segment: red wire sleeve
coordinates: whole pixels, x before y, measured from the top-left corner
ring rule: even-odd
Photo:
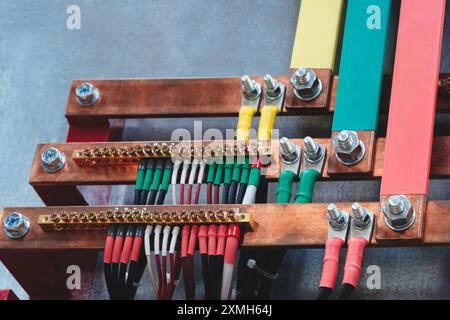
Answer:
[[[125,239],[121,255],[120,260],[120,262],[124,264],[128,264],[129,260],[134,237],[130,236],[127,236]]]
[[[200,254],[207,254],[207,239],[208,227],[205,225],[201,225],[203,226],[200,226],[198,235],[199,243],[199,250]]]
[[[108,235],[110,236],[107,236],[105,244],[104,257],[103,262],[106,264],[110,264],[112,260],[113,249],[114,245],[114,240],[115,238],[116,237]]]
[[[197,225],[193,225],[191,229],[189,241],[188,248],[188,255],[194,256],[195,250],[197,239],[199,227]]]
[[[217,226],[215,225],[210,225],[208,228],[208,255],[214,255],[216,254],[217,242]]]
[[[236,260],[237,250],[239,242],[240,234],[240,230],[238,226],[233,224],[229,227],[226,242],[226,246],[224,256],[224,263],[231,264],[229,265],[234,265]]]
[[[220,225],[218,229],[217,236],[218,240],[217,241],[216,255],[224,255],[225,250],[226,236],[228,232],[228,227],[225,225]]]
[[[190,226],[188,225],[184,225],[182,231],[181,251],[181,257],[183,258],[187,257],[188,251],[188,247],[190,230]]]
[[[123,244],[124,238],[121,236],[116,236],[113,249],[112,260],[113,263],[119,263],[120,261],[120,256]]]
[[[212,204],[212,183],[207,183],[207,204]]]
[[[143,240],[143,237],[137,236],[134,239],[133,246],[131,251],[131,255],[130,260],[136,262],[138,262],[140,257]]]
[[[349,284],[356,288],[359,280],[363,258],[364,250],[368,244],[368,240],[364,238],[360,237],[356,237],[348,240],[348,248],[346,256],[346,260],[344,270],[343,284]]]
[[[334,289],[335,284],[339,269],[339,262],[340,252],[342,247],[344,243],[343,239],[336,237],[327,239],[325,250],[325,254],[323,260],[323,267],[321,279],[320,283],[320,287],[324,287]]]

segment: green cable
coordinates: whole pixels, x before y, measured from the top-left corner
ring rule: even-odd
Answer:
[[[143,182],[142,189],[148,191],[150,190],[150,186],[153,178],[154,171],[154,167],[155,163],[153,160],[149,160],[147,164],[146,172],[145,173],[145,177]]]
[[[283,203],[290,203],[290,201],[292,193],[292,186],[293,182],[296,177],[296,175],[293,171],[289,170],[285,170],[280,173],[280,174],[278,182],[278,187],[276,195],[277,196],[276,201],[276,203],[282,204]]]
[[[252,167],[254,168],[251,168],[249,177],[248,181],[248,185],[251,185],[256,187],[257,188],[258,188],[260,180],[261,173],[261,169],[257,167]]]
[[[217,166],[215,162],[211,162],[213,163],[209,164],[207,179],[207,183],[213,183],[215,175],[216,167]]]
[[[247,157],[246,156],[244,164],[242,166],[241,174],[240,179],[240,183],[245,184],[249,183],[248,182],[250,170],[251,166],[250,165],[249,158]]]
[[[241,174],[241,167],[242,165],[237,162],[236,161],[233,165],[232,175],[231,180],[239,182]]]
[[[230,184],[232,179],[233,167],[234,167],[233,163],[226,163],[224,167],[224,183],[226,184]]]
[[[145,159],[141,159],[139,162],[136,179],[135,190],[141,190],[143,189],[143,185],[145,173],[145,168],[147,164],[147,160]]]
[[[224,166],[221,162],[221,164],[217,164],[216,171],[214,179],[214,185],[220,185],[222,182],[223,174],[224,170]]]
[[[156,168],[154,172],[154,176],[152,182],[150,190],[158,191],[161,181],[163,172],[164,164],[164,160],[160,159],[157,162]]]
[[[315,183],[318,177],[321,175],[319,171],[312,169],[302,170],[300,177],[300,181],[299,185],[298,192],[295,199],[295,203],[311,203],[314,190]]]
[[[161,183],[160,190],[164,190],[167,191],[170,185],[171,181],[172,172],[173,168],[173,163],[170,159],[166,161],[166,163],[162,179]]]

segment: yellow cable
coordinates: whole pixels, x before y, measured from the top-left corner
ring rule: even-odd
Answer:
[[[274,127],[276,118],[278,113],[281,112],[279,108],[275,106],[264,106],[261,110],[261,116],[258,129],[258,140],[262,141],[266,140],[270,140],[272,136],[272,131]]]

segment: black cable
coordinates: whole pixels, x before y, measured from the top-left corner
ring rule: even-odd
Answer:
[[[113,247],[117,229],[115,225],[110,225],[109,229],[108,227],[107,237],[112,237],[112,244],[110,243],[108,249],[105,245],[105,253],[104,254],[109,256],[109,259],[107,263],[104,259],[104,273],[105,281],[107,289],[110,299],[114,298],[112,272],[111,266],[112,268],[112,262],[111,260]],[[107,249],[109,251],[107,253],[106,251]],[[107,242],[108,244],[108,240],[107,238]]]
[[[236,204],[241,204],[244,198],[245,192],[246,192],[247,184],[241,183],[239,185],[238,192],[236,200]]]
[[[120,299],[125,299],[126,297],[126,291],[125,287],[126,281],[126,273],[128,266],[128,264],[129,256],[126,262],[120,261],[120,262],[118,270],[119,270],[118,275],[118,283],[120,295]],[[126,233],[124,244],[124,251],[127,241],[130,241],[130,237],[131,239],[131,246],[129,251],[128,254],[129,255],[131,254],[131,249],[135,234],[135,226],[133,225],[128,225],[128,227]]]
[[[230,184],[226,183],[223,184],[222,202],[224,204],[228,204],[229,196]]]
[[[210,294],[211,298],[210,299],[216,300],[220,298],[220,296],[221,284],[218,284],[217,279],[217,259],[216,255],[209,255],[208,270],[208,282],[210,289]]]
[[[216,255],[215,260],[216,258],[216,273],[215,271],[216,277],[216,293],[214,299],[218,300],[220,299],[221,291],[222,278],[223,272],[224,260],[224,256],[222,255]]]
[[[208,255],[207,253],[203,253],[202,255],[201,253],[202,273],[204,286],[205,292],[205,299],[208,300],[212,299],[210,290],[209,281],[208,282],[209,278]]]
[[[138,237],[142,239],[141,245],[139,253],[139,257],[138,261],[133,261],[130,256],[130,263],[129,268],[128,275],[125,286],[126,298],[131,300],[134,299],[139,283],[146,266],[145,249],[144,250],[143,240],[146,226],[139,225],[136,230],[135,237],[135,241]]]
[[[340,292],[337,299],[340,300],[347,300],[350,296],[354,290],[356,288],[351,285],[346,283],[344,283],[341,288]]]
[[[167,193],[167,190],[160,189],[158,196],[158,198],[156,204],[159,205],[163,205],[165,200],[165,197]]]
[[[229,194],[228,199],[228,203],[231,204],[235,204],[236,202],[236,197],[238,185],[238,181],[232,180],[230,186]]]
[[[118,298],[120,287],[118,280],[119,267],[120,257],[119,258],[119,262],[116,263],[114,262],[111,263],[111,283],[110,283],[112,290],[113,295],[110,299],[118,299]],[[127,230],[126,225],[119,225],[118,229],[117,229],[115,242],[117,241],[118,238],[125,238],[126,230]],[[114,248],[116,247],[116,243],[115,243]],[[122,247],[120,247],[120,250],[122,250]],[[114,251],[113,253],[113,258],[114,256]]]
[[[158,190],[152,190],[154,189],[150,190],[150,192],[147,202],[148,205],[154,205],[155,203]]]
[[[333,290],[331,288],[325,287],[321,287],[320,286],[319,291],[316,297],[316,300],[328,300],[328,299],[331,294]]]

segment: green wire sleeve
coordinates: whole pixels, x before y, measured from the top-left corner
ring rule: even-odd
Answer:
[[[248,185],[256,186],[254,187],[258,188],[261,174],[261,170],[262,169],[254,167],[256,168],[251,168],[248,183]]]
[[[276,201],[276,203],[290,203],[290,201],[292,193],[292,186],[293,182],[296,177],[296,175],[293,171],[287,170],[283,170],[280,174],[278,182],[278,187],[276,195],[277,196]]]
[[[236,181],[238,182],[240,178],[241,174],[241,164],[235,162],[233,166],[232,175],[231,181]]]
[[[320,174],[317,170],[311,169],[301,171],[299,186],[298,191],[295,199],[295,203],[312,203],[312,197],[314,190],[314,186],[316,181]]]
[[[223,175],[224,169],[224,165],[222,164],[217,164],[215,177],[214,180],[214,185],[220,185],[222,182]]]
[[[229,184],[231,183],[233,168],[233,163],[226,163],[224,167],[224,182],[225,184]]]
[[[211,162],[213,163],[209,164],[208,171],[207,179],[207,183],[213,183],[215,175],[216,167],[217,166],[215,162]]]
[[[242,166],[241,176],[240,179],[240,183],[245,184],[249,183],[248,182],[250,170],[250,166],[249,159],[248,157],[245,158],[245,162]]]
[[[161,181],[163,172],[163,168],[164,166],[163,162],[158,161],[157,167],[156,168],[154,172],[153,180],[151,186],[151,190],[153,190],[158,191]]]
[[[136,181],[135,190],[142,190],[143,188],[144,179],[145,173],[145,165],[143,166],[142,167],[140,162],[137,172]]]
[[[143,184],[142,189],[145,190],[149,191],[150,189],[151,184],[153,177],[154,171],[153,167],[147,167],[145,175],[145,178]]]
[[[164,190],[167,191],[171,182],[172,171],[172,167],[166,167],[164,170],[164,171],[160,188],[160,190]]]

